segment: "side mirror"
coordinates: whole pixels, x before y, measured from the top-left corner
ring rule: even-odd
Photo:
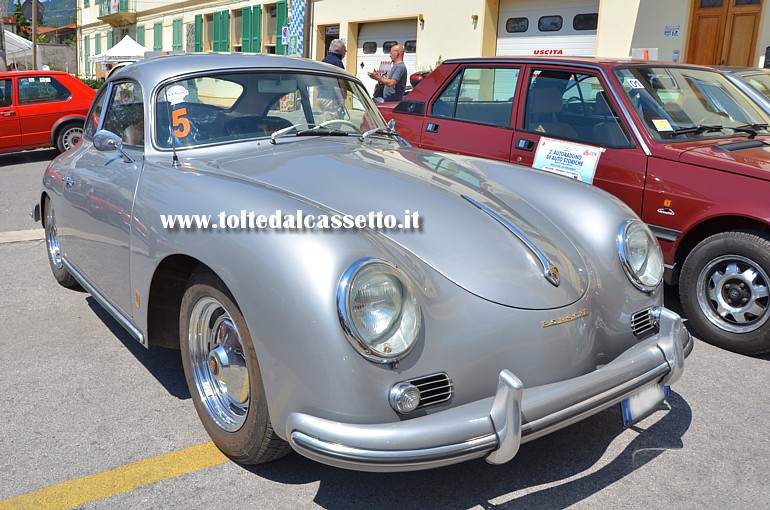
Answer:
[[[395,119],[392,119],[388,121],[387,126],[391,131],[395,131],[396,127],[396,123]]]
[[[106,130],[99,130],[94,135],[93,140],[93,144],[96,149],[103,152],[111,152],[118,151],[122,156],[125,163],[133,163],[134,161],[123,149],[123,144],[122,140],[118,135]]]

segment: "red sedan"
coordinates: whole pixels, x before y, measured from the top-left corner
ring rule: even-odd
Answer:
[[[742,353],[770,352],[770,115],[719,73],[704,67],[660,62],[547,57],[543,58],[483,58],[446,61],[423,80],[402,102],[378,104],[386,120],[395,119],[399,134],[414,146],[517,163],[566,176],[605,189],[627,203],[655,232],[663,249],[669,283],[678,284],[683,308],[691,323],[708,342]]]
[[[95,91],[68,73],[55,71],[16,71],[0,73],[0,154],[35,148],[54,147],[63,152],[77,145],[83,132],[84,121],[94,95]]]

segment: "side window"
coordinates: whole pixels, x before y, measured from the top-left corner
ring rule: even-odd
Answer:
[[[432,114],[453,119],[503,127],[508,127],[510,123],[515,90],[519,74],[519,68],[465,68],[449,85],[442,93],[433,105]]]
[[[136,82],[120,82],[113,86],[112,91],[104,121],[104,129],[118,135],[127,146],[144,146],[144,107],[141,87]]]
[[[372,54],[376,53],[377,49],[377,45],[376,42],[365,42],[362,47],[363,53],[366,54]]]
[[[71,92],[52,76],[37,76],[35,77],[20,77],[18,81],[19,89],[19,104],[29,104],[68,100],[71,96]]]
[[[106,93],[109,87],[107,86],[102,86],[98,92],[95,100],[93,101],[91,110],[85,124],[84,133],[86,137],[92,138],[95,133],[100,129],[100,121],[103,109]]]
[[[382,47],[383,53],[388,54],[393,46],[397,45],[399,43],[396,41],[385,41]]]
[[[13,105],[12,88],[12,79],[0,79],[0,107],[5,107]]]
[[[530,77],[525,110],[524,130],[538,132],[552,137],[573,140],[602,147],[625,148],[634,146],[628,133],[600,80],[597,75],[550,70],[535,70]]]

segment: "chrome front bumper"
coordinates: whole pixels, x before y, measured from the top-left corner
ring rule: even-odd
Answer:
[[[532,440],[581,420],[623,400],[648,384],[655,382],[671,386],[683,373],[685,356],[692,350],[692,340],[678,315],[662,307],[658,335],[633,346],[610,363],[591,373],[572,379],[525,390],[520,380],[508,370],[500,372],[495,396],[437,413],[399,422],[375,424],[357,424],[332,421],[301,413],[290,413],[287,422],[288,439],[295,450],[307,457],[332,466],[365,471],[405,471],[439,467],[485,456],[487,461],[494,464],[506,463],[515,456],[521,443]]]

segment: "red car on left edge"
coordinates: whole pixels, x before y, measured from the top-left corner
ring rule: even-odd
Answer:
[[[86,115],[95,94],[94,90],[70,74],[58,71],[14,71],[0,73],[0,154],[38,148],[55,147],[62,152],[73,148],[80,140]]]

